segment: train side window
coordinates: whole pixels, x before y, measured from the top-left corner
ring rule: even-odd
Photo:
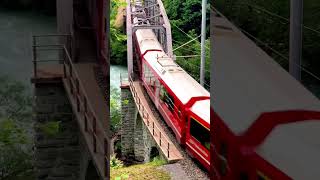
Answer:
[[[181,106],[180,108],[179,106],[178,111],[178,115],[180,119],[182,116]]]
[[[108,18],[104,17],[104,33],[106,33],[107,29],[107,19]]]
[[[249,180],[248,174],[243,172],[241,172],[240,175],[239,180]]]
[[[260,171],[257,171],[257,179],[260,180],[272,180],[270,178],[265,175]]]
[[[167,92],[166,91],[166,96],[165,101],[169,108],[169,110],[173,112],[174,110],[174,100],[172,96]]]
[[[144,62],[143,65],[143,77],[146,82],[147,78],[146,79],[148,72],[148,68],[146,64]]]
[[[196,121],[194,118],[191,118],[190,125],[190,134],[202,144],[206,149],[210,150],[210,134],[209,130]]]
[[[227,163],[228,165],[227,158],[227,147],[226,143],[221,142],[220,146],[220,150],[219,154],[220,162],[219,170],[220,172],[223,176],[227,174]]]
[[[153,88],[155,87],[155,83],[156,79],[154,74],[151,70],[148,65],[144,63],[144,78],[148,86],[151,86],[149,87]]]
[[[221,143],[220,146],[220,154],[225,158],[227,158],[227,147],[226,143]]]
[[[161,83],[160,88],[160,98],[163,102],[165,98],[165,89],[163,85]]]
[[[168,106],[169,110],[173,112],[174,110],[174,101],[173,97],[169,94],[163,85],[161,85],[160,92],[160,99]]]

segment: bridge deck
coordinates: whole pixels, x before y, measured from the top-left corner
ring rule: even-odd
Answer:
[[[139,113],[148,129],[151,134],[167,160],[170,163],[183,159],[182,155],[181,154],[176,147],[170,140],[168,136],[161,126],[156,117],[154,116],[152,111],[148,104],[145,96],[143,91],[144,91],[140,81],[131,81],[130,79],[129,83],[131,92],[132,92],[134,99],[135,102],[137,106]]]

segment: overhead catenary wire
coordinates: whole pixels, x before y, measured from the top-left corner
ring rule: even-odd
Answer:
[[[177,58],[185,58],[183,59],[187,58],[190,58],[199,57],[202,55],[185,55],[183,56],[174,56]],[[184,62],[179,64],[182,64],[187,63],[187,64],[195,67],[199,69],[200,69],[200,68],[199,64],[198,67],[196,64],[192,64],[188,62],[184,61],[182,61]],[[178,43],[182,43],[181,42],[174,40],[172,40]],[[206,69],[205,71],[207,72],[211,72],[210,71]],[[208,54],[206,57],[209,58],[210,58]],[[186,45],[190,47],[192,46]],[[180,62],[178,61],[177,61],[178,63]],[[194,59],[190,60],[191,61]],[[191,50],[190,51],[191,53]]]
[[[173,41],[179,45],[179,46],[183,44],[185,43],[179,41],[173,40],[171,41]],[[189,49],[188,49],[183,49],[193,53],[198,51],[195,50]],[[190,48],[195,48],[189,44],[186,44],[188,45],[184,45]],[[206,57],[211,58],[208,56],[211,54],[206,55]]]
[[[189,65],[197,68],[200,69],[200,66],[195,64],[192,64],[186,61],[182,61],[184,62],[182,63],[181,64],[185,63]],[[206,72],[210,72],[210,71],[206,69]],[[179,62],[176,63],[180,64]]]
[[[255,40],[259,43],[263,45],[277,55],[286,60],[289,60],[289,58],[283,54],[271,47],[266,43],[248,32],[243,29],[239,27],[237,27],[239,30]],[[253,5],[248,3],[241,3],[243,4],[251,6],[251,7],[269,14],[270,15],[271,15],[285,21],[289,23],[290,21],[289,19],[282,16],[276,14],[267,10],[262,7]],[[294,65],[299,67],[302,71],[308,74],[312,77],[320,81],[320,77],[319,77],[314,73],[302,66],[294,63]],[[314,29],[307,26],[303,25],[303,27],[319,35],[320,35],[320,31]]]
[[[185,55],[183,56],[174,56],[177,58],[187,58],[196,57],[200,57],[202,55]]]
[[[242,2],[238,4],[242,5],[246,5],[252,7],[253,9],[261,11],[267,14],[282,20],[286,22],[286,23],[290,23],[290,19],[285,17],[272,12],[260,6],[251,4],[251,3],[246,2]],[[320,31],[310,27],[303,24],[302,23],[302,27],[315,33],[319,35],[320,35]]]
[[[195,38],[193,37],[187,33],[185,32],[180,28],[173,23],[171,24],[184,34],[191,39]],[[210,50],[210,48],[206,46],[205,48],[209,50]],[[200,37],[201,37],[201,35],[197,36]],[[201,42],[195,41],[199,43]]]
[[[175,51],[181,48],[182,47],[183,47],[188,44],[196,40],[197,40],[197,37],[198,39],[201,35],[198,36],[185,43],[174,49],[172,50]]]

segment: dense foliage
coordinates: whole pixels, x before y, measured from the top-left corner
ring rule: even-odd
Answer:
[[[186,45],[181,47],[174,51],[174,53],[177,57],[177,62],[188,72],[197,80],[199,80],[200,68],[200,56],[194,56],[193,55],[201,55],[200,37],[198,36],[201,32],[201,0],[189,0],[185,1],[175,0],[164,0],[163,2],[166,8],[167,13],[171,23],[173,40],[173,47],[174,49],[191,40],[192,39],[196,38],[196,40],[191,42]],[[112,0],[111,25],[111,64],[126,64],[126,38],[124,34],[125,31],[122,26],[118,26],[119,16],[122,16],[123,7],[126,5],[122,0]],[[207,26],[206,59],[206,88],[210,89],[209,88],[210,76],[210,57],[209,26]],[[207,24],[209,24],[209,9],[208,11],[207,20]],[[192,55],[193,57],[180,57],[186,55]]]
[[[165,160],[164,160],[159,157],[154,158],[151,162],[143,164],[129,166],[127,167],[122,167],[122,165],[118,166],[117,164],[121,164],[121,161],[117,160],[113,155],[112,160],[114,161],[111,170],[110,175],[110,179],[121,180],[128,180],[132,179],[141,180],[167,180],[171,179],[169,173],[158,167],[166,164]]]
[[[32,174],[32,151],[31,134],[30,129],[32,129],[31,116],[32,118],[31,103],[31,99],[26,92],[25,87],[20,83],[10,80],[6,77],[0,77],[0,146],[0,180],[5,179],[20,179],[19,178],[29,179],[26,177]]]
[[[168,16],[170,20],[172,31],[173,45],[174,53],[177,57],[176,59],[178,64],[186,70],[194,79],[199,80],[200,78],[200,61],[201,47],[200,40],[201,28],[202,12],[201,14],[202,7],[201,0],[188,0],[184,1],[176,0],[163,0],[166,10]],[[206,59],[205,68],[206,70],[205,75],[205,88],[210,89],[210,55],[209,18],[210,20],[209,11],[209,5],[207,11],[207,21],[206,38],[207,36],[206,45]],[[186,45],[179,48],[182,45],[188,42],[196,37],[196,40],[191,42]],[[182,56],[193,56],[191,57],[180,57]]]
[[[111,64],[126,64],[126,57],[127,59],[126,53],[127,49],[126,44],[126,39],[125,30],[122,24],[118,22],[119,20],[123,19],[123,13],[125,9],[126,5],[125,1],[121,0],[112,0],[111,3],[111,7],[110,24],[111,28],[110,29],[110,34],[111,54],[110,53],[111,60]]]
[[[255,40],[256,43],[261,47],[281,65],[286,69],[288,69],[289,61],[289,38],[290,0],[265,1],[249,0],[244,1],[240,0],[216,0],[214,6],[219,10],[239,27],[252,35],[247,34],[247,36],[254,40],[253,36],[260,40]],[[320,2],[315,0],[304,0],[304,23],[303,34],[302,65],[304,69],[302,72],[302,82],[312,91],[320,97],[320,82],[314,75],[319,77],[320,73],[319,69],[320,65],[319,57],[320,55],[320,17],[319,11],[320,6]]]
[[[111,134],[114,134],[119,131],[120,127],[121,120],[120,97],[120,93],[118,89],[114,87],[111,87],[110,100],[110,111],[111,127],[110,125]]]

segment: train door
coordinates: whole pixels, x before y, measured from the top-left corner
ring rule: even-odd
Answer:
[[[186,143],[189,150],[192,155],[193,156],[197,158],[207,169],[209,169],[210,163],[210,130],[202,124],[195,118],[191,116],[190,116],[188,120],[188,126],[186,136]]]

